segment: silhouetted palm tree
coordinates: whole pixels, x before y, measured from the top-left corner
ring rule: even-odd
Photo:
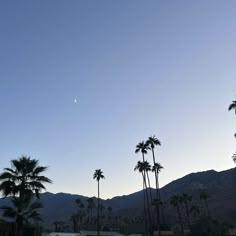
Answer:
[[[100,224],[99,220],[100,222],[99,208],[100,204],[99,206],[100,194],[99,183],[100,179],[104,179],[106,177],[103,174],[102,170],[100,169],[96,169],[93,176],[93,179],[97,179],[96,180],[98,183],[98,198],[97,213],[97,230],[98,236],[100,235]]]
[[[87,200],[88,206],[87,206],[89,210],[89,220],[88,220],[90,224],[92,219],[93,208],[95,208],[95,206],[93,198],[88,198]]]
[[[181,229],[181,234],[184,236],[184,228],[183,224],[182,217],[180,209],[180,205],[179,205],[181,201],[181,200],[180,196],[176,194],[177,195],[173,195],[170,200],[171,205],[175,207],[177,211],[178,219]]]
[[[70,220],[72,221],[73,227],[73,232],[76,233],[78,232],[78,223],[79,219],[77,218],[79,218],[77,213],[75,213],[71,215]],[[58,227],[56,224],[58,223],[56,222],[54,222],[55,226]],[[54,231],[57,232],[59,231]]]
[[[12,160],[11,163],[12,168],[4,168],[4,172],[0,176],[0,190],[4,196],[19,196],[21,199],[25,196],[31,195],[35,193],[37,198],[39,198],[39,193],[45,189],[44,183],[53,183],[50,179],[46,177],[41,175],[41,173],[47,170],[47,167],[41,166],[38,165],[38,160],[32,159],[30,157],[22,156],[21,158]]]
[[[84,216],[86,215],[84,209],[85,207],[83,203],[80,198],[77,198],[75,201],[75,202],[77,205],[77,214],[76,212],[77,220],[78,232],[80,232],[81,226],[82,225]]]
[[[207,216],[211,216],[210,215],[208,204],[208,199],[209,197],[206,191],[201,191],[200,194],[200,201],[201,199],[204,203],[205,209],[207,213]]]
[[[4,196],[14,196],[15,202],[18,197],[17,202],[21,204],[15,204],[16,210],[19,214],[23,214],[24,208],[23,209],[24,203],[28,204],[29,199],[31,200],[34,193],[38,199],[39,197],[39,193],[45,189],[44,183],[51,183],[52,181],[48,178],[42,175],[41,176],[42,172],[46,171],[48,167],[40,166],[38,164],[38,160],[32,159],[29,157],[23,156],[18,159],[11,160],[11,168],[4,168],[3,172],[0,176],[0,190]],[[23,225],[24,221],[16,220],[16,228],[17,230],[16,235],[20,235],[22,230]]]
[[[149,192],[150,201],[152,201],[151,188],[150,180],[148,172],[152,170],[152,168],[149,162],[148,161],[144,161],[143,163],[143,167],[147,177],[148,182],[147,180],[148,184]]]
[[[192,201],[192,196],[188,195],[187,193],[183,193],[181,197],[183,203],[185,207],[185,209],[187,220],[188,226],[190,230],[191,227],[190,214],[189,203],[193,202]]]
[[[146,142],[146,145],[148,145],[152,151],[153,161],[153,166],[155,166],[156,165],[155,154],[154,152],[155,146],[161,146],[161,142],[155,137],[155,134],[154,136],[150,136]],[[158,193],[159,186],[158,179],[158,174],[155,170],[156,189]],[[157,198],[159,197],[157,192]],[[156,169],[157,168],[153,169],[156,170]]]
[[[146,181],[145,174],[144,162],[138,161],[134,169],[134,171],[138,170],[142,175],[143,181],[143,186],[144,202],[144,215],[145,227],[145,231],[148,232],[148,221],[150,224],[150,210],[147,210],[148,206],[147,201],[146,203],[147,198],[147,194],[148,196],[146,189],[147,191],[147,185]],[[148,214],[148,220],[147,217],[147,212]]]
[[[147,149],[148,151],[149,147],[148,143],[146,143],[144,141],[140,142],[137,146],[136,144],[136,148],[135,153],[137,153],[141,152],[142,153],[143,163],[145,161],[144,156],[146,153],[147,155]]]
[[[236,115],[236,101],[231,101],[233,102],[229,105],[228,110],[229,111],[234,110],[234,111]],[[235,139],[236,137],[236,132],[234,135]]]
[[[156,198],[160,200],[161,199],[159,187],[158,174],[159,173],[157,167],[158,167],[156,162],[154,150],[156,146],[161,146],[161,142],[155,137],[155,134],[154,136],[150,136],[146,142],[147,146],[148,145],[152,152],[153,162],[153,167],[154,167],[152,171],[155,173],[155,177],[156,193]],[[158,230],[159,236],[161,235],[160,228],[160,206],[158,205],[156,205],[157,223]]]
[[[16,235],[20,235],[24,232],[22,232],[23,228],[23,224],[30,224],[35,223],[39,221],[41,221],[40,215],[38,212],[39,209],[42,208],[42,204],[40,202],[36,201],[32,203],[31,200],[33,200],[29,197],[28,199],[24,199],[24,201],[17,197],[12,197],[11,200],[12,206],[1,206],[1,209],[3,209],[3,216],[9,218],[14,219],[15,222],[17,222],[18,226],[16,230]],[[21,209],[21,212],[18,211],[18,209]]]
[[[229,110],[234,110],[236,115],[236,101],[231,101],[233,102],[229,105],[228,110],[231,111]]]
[[[192,205],[190,209],[191,214],[195,217],[197,217],[200,213],[200,208],[198,206],[194,205]]]
[[[160,203],[161,201],[161,199],[159,187],[159,174],[161,170],[162,168],[163,170],[163,168],[160,163],[155,163],[152,168],[152,170],[155,174],[156,180],[156,198]],[[160,207],[162,211],[163,222],[164,220],[164,210],[162,205],[156,205],[157,222],[157,223],[158,228],[159,236],[161,235],[160,228]]]
[[[107,214],[108,224],[110,222],[112,214],[112,208],[113,207],[109,206],[107,208]]]

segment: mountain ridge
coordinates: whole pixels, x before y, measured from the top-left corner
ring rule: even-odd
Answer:
[[[187,192],[193,196],[193,203],[196,204],[201,205],[199,198],[199,191],[206,190],[209,196],[209,206],[211,214],[218,218],[223,219],[231,223],[236,224],[236,176],[236,168],[231,168],[231,169],[220,171],[210,170],[191,173],[173,181],[162,187],[160,191],[163,201],[166,202],[165,211],[165,217],[170,225],[176,223],[176,216],[175,209],[169,204],[169,200],[172,195]],[[41,197],[44,207],[41,211],[42,218],[44,219],[44,225],[49,228],[52,227],[54,221],[64,221],[69,224],[70,217],[75,210],[75,201],[78,197],[86,205],[86,201],[89,197],[77,194],[59,192],[59,193],[44,192]],[[100,203],[106,207],[112,207],[113,216],[131,217],[142,216],[143,212],[143,190],[141,190],[130,194],[119,196],[115,196],[109,199],[101,199]],[[0,205],[6,203],[6,199],[2,198],[0,200]],[[92,197],[96,202],[97,197]],[[153,196],[155,192],[152,188]]]

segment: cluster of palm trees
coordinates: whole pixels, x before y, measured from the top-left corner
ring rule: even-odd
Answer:
[[[231,111],[229,110],[234,110],[236,115],[236,101],[231,101],[233,102],[229,105],[228,110]],[[232,157],[234,162],[236,162],[236,153],[234,153]],[[236,132],[234,135],[235,139],[236,137]]]
[[[141,153],[142,155],[142,161],[138,161],[137,164],[134,169],[136,172],[136,170],[140,172],[142,176],[143,183],[144,197],[144,211],[145,229],[146,233],[151,235],[153,234],[154,226],[154,218],[151,209],[152,206],[155,205],[156,211],[156,220],[157,218],[156,225],[160,236],[160,213],[161,199],[159,185],[159,174],[162,168],[161,164],[156,162],[155,154],[154,150],[156,146],[161,146],[161,142],[154,136],[150,136],[147,141],[143,141],[139,143],[136,147],[135,153]],[[155,197],[153,197],[151,189],[151,185],[149,176],[149,172],[153,172],[155,176],[155,186],[156,192]],[[151,164],[145,159],[145,155],[148,154],[148,151],[151,151],[152,155],[153,163],[152,167]]]
[[[191,194],[185,193],[177,194],[173,195],[170,199],[170,203],[176,210],[177,215],[178,219],[178,224],[180,228],[180,232],[182,236],[184,236],[184,228],[187,228],[186,227],[190,230],[191,230],[193,221],[194,219],[196,220],[199,215],[200,217],[200,213],[205,216],[209,217],[210,215],[208,205],[208,199],[209,197],[206,191],[200,191],[199,197],[201,202],[201,207],[198,205],[194,205],[192,199],[193,201],[193,198]]]
[[[43,166],[39,166],[38,160],[25,156],[23,156],[18,159],[11,160],[11,168],[4,168],[3,172],[0,176],[0,191],[4,197],[10,196],[11,201],[12,205],[1,206],[1,209],[3,209],[3,216],[9,218],[14,219],[15,225],[15,231],[14,235],[19,236],[23,235],[24,226],[27,224],[31,224],[36,222],[40,220],[40,216],[38,210],[43,207],[39,200],[40,196],[40,192],[45,189],[44,183],[53,183],[50,179],[42,175],[41,176],[42,172],[46,171],[47,167]]]
[[[87,201],[83,201],[79,198],[78,197],[75,201],[76,207],[76,211],[71,215],[70,220],[72,221],[73,225],[73,232],[76,233],[80,232],[81,228],[88,229],[93,229],[95,224],[97,224],[97,217],[95,217],[93,213],[93,209],[95,209],[99,210],[100,226],[105,224],[105,226],[108,226],[111,221],[112,210],[111,206],[106,207],[100,203],[99,208],[98,208],[94,201],[94,198],[89,198],[85,200]],[[54,232],[59,232],[58,229]]]

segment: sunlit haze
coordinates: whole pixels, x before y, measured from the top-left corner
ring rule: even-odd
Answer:
[[[164,167],[159,177],[161,186],[190,173],[212,169],[219,171],[235,167],[231,157],[235,150],[236,115],[227,111],[229,105],[236,97],[236,1],[204,1],[142,1],[138,0],[122,1],[0,1],[0,100],[1,114],[0,118],[1,130],[0,168],[10,167],[10,160],[25,154],[40,160],[40,165],[50,166],[45,174],[53,180],[53,185],[47,185],[47,190],[54,193],[62,192],[93,196],[97,195],[97,184],[93,177],[94,170],[101,168],[106,178],[100,182],[101,198],[110,198],[114,196],[128,194],[142,189],[142,179],[140,174],[133,171],[137,161],[141,159],[141,154],[134,154],[136,144],[154,134],[161,141],[162,146],[156,148],[156,158]],[[150,153],[146,157],[151,163],[152,157]]]

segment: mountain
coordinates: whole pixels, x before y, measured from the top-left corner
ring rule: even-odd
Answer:
[[[169,203],[170,197],[174,194],[186,192],[192,194],[194,204],[201,206],[201,202],[199,196],[200,191],[205,190],[209,196],[209,204],[210,214],[213,216],[227,221],[236,224],[236,168],[235,168],[219,172],[212,170],[202,172],[192,173],[174,181],[168,184],[161,189],[162,200],[166,202],[164,210],[165,219],[168,223],[172,224],[176,222],[176,217],[175,210]],[[69,222],[70,217],[75,210],[75,200],[79,197],[86,206],[88,197],[84,196],[64,193],[53,194],[46,191],[41,197],[44,207],[41,211],[42,217],[44,220],[44,226],[52,228],[53,226],[53,222],[58,221],[62,221]],[[129,195],[120,196],[105,200],[101,199],[101,204],[106,207],[111,206],[113,216],[137,217],[143,214],[143,190]],[[0,205],[6,204],[7,199],[2,198],[0,201]],[[94,196],[95,204],[97,199]],[[154,196],[154,190],[152,190]]]

